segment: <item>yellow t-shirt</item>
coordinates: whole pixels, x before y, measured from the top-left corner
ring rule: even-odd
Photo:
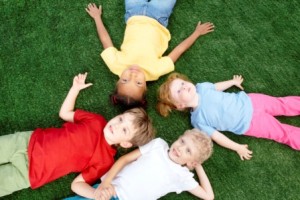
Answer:
[[[163,53],[165,52],[168,47],[168,43],[171,37],[169,31],[157,21],[153,19],[146,16],[132,16],[127,22],[123,43],[120,51],[114,47],[110,47],[104,50],[101,54],[101,56],[107,65],[111,72],[119,76],[121,75],[123,71],[133,64],[137,64],[145,71],[146,81],[150,81],[157,80],[161,76],[170,72],[174,70],[174,64],[170,57],[166,56],[162,57]]]

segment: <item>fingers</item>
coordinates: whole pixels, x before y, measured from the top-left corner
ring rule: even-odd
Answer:
[[[80,79],[84,79],[85,80],[87,76],[87,72],[86,72],[83,74],[79,73],[77,77]]]
[[[88,7],[84,9],[89,13],[91,13],[93,10],[94,12],[98,10],[101,11],[102,10],[102,6],[100,4],[98,9],[98,7],[97,7],[95,3],[90,3],[86,6]]]
[[[197,25],[197,26],[201,26],[210,28],[214,28],[215,27],[213,23],[209,22],[207,22],[203,24],[202,24],[200,20]]]

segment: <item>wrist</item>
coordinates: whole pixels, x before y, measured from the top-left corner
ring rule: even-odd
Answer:
[[[94,16],[94,21],[97,22],[101,22],[102,21],[101,16],[96,16],[95,18]]]
[[[80,89],[74,86],[73,85],[70,89],[70,92],[77,93],[81,92],[80,91]]]

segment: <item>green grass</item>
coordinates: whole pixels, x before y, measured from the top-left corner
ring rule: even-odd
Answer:
[[[84,9],[89,1],[68,1],[0,0],[0,17],[1,21],[0,32],[0,123],[1,135],[43,127],[58,127],[64,122],[57,117],[59,109],[72,83],[73,75],[88,71],[88,80],[95,85],[80,94],[76,107],[103,114],[108,120],[120,112],[120,109],[111,107],[107,95],[113,90],[117,77],[109,71],[99,56],[102,49],[98,39],[94,23]],[[209,81],[214,82],[230,79],[234,74],[241,74],[245,77],[244,86],[246,92],[259,92],[275,96],[300,95],[300,2],[296,0],[282,1],[277,0],[269,1],[258,0],[250,1],[230,0],[232,1],[218,0],[209,1],[201,0],[178,1],[168,27],[172,35],[168,52],[193,31],[197,21],[212,21],[216,27],[214,32],[199,39],[194,46],[176,62],[176,71],[187,75],[195,82]],[[268,140],[245,137],[239,137],[229,133],[224,133],[238,143],[247,143],[254,152],[252,161],[240,161],[237,154],[215,145],[213,156],[203,165],[214,189],[216,199],[228,200],[255,199],[299,199],[300,179],[300,153],[280,144]],[[153,119],[159,135],[171,144],[184,130],[191,128],[188,113],[175,112],[169,117],[164,119],[155,111],[156,99],[156,90],[166,77],[148,85],[149,114]],[[72,195],[70,184],[76,174],[71,174],[35,190],[26,189],[5,197],[4,199],[59,199]],[[124,19],[124,2],[120,0],[105,0],[95,3],[103,5],[103,19],[117,48],[121,45],[125,26]],[[179,195],[169,194],[161,199],[167,200],[179,200],[196,199],[186,192]],[[300,117],[279,117],[282,121],[300,127]],[[238,91],[236,88],[229,91]]]

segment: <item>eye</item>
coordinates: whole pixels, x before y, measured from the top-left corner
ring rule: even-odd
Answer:
[[[138,81],[136,82],[138,86],[142,86],[144,84],[142,82]]]
[[[127,131],[124,127],[123,130],[124,134],[128,133],[127,132]]]
[[[129,79],[123,78],[121,79],[121,83],[125,83],[129,81],[127,80]]]
[[[119,119],[120,122],[123,122],[123,118],[121,116]]]
[[[181,144],[184,144],[185,143],[183,139],[180,140]]]

